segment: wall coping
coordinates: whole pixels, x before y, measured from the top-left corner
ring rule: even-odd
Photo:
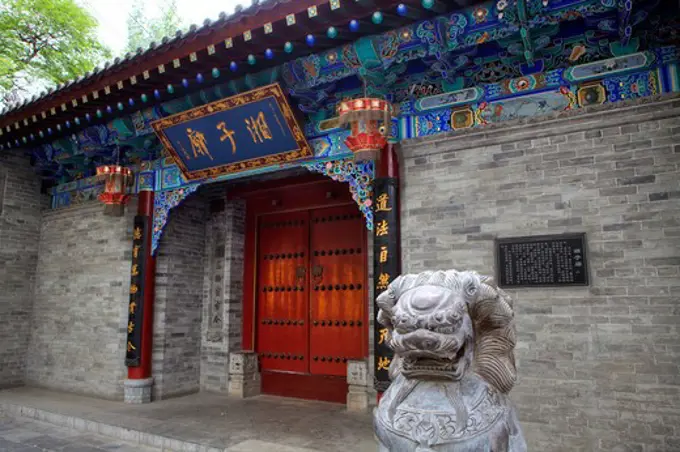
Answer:
[[[672,93],[619,102],[587,107],[536,117],[525,118],[484,126],[480,128],[452,131],[436,135],[402,140],[400,144],[401,150],[409,154],[417,147],[419,156],[433,155],[454,150],[462,150],[502,144],[512,141],[541,138],[637,123],[648,120],[657,120],[680,116],[680,93]],[[617,115],[610,115],[611,111],[616,111]],[[434,145],[425,148],[424,144]],[[617,114],[627,112],[632,114]]]
[[[103,214],[104,210],[104,204],[97,199],[93,199],[77,204],[61,207],[55,209],[51,208],[42,209],[42,216],[43,220],[50,220],[73,216],[75,211],[79,211],[81,215],[90,215]],[[127,218],[129,215],[129,209],[136,213],[138,200],[136,195],[131,197],[130,201],[125,206],[125,215],[122,217],[111,217],[114,221],[120,218]]]

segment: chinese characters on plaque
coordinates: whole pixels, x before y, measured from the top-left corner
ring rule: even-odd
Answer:
[[[374,198],[373,202],[374,218],[374,296],[376,297],[385,290],[389,285],[399,274],[399,241],[397,214],[398,216],[398,193],[397,180],[389,178],[379,178],[374,181]],[[390,383],[388,372],[394,352],[388,347],[389,333],[377,320],[378,308],[374,302],[375,330],[374,334],[375,352],[375,389],[383,393],[388,388]]]
[[[586,254],[586,239],[585,234],[566,234],[557,236],[541,236],[500,239],[496,241],[498,283],[501,287],[562,286],[588,285],[588,272]]]
[[[157,121],[152,124],[161,141],[182,171],[185,178],[189,180],[211,177],[293,161],[313,156],[312,150],[294,116],[291,108],[279,85],[274,84],[195,108]]]
[[[136,216],[134,220],[133,235],[132,261],[131,268],[131,279],[129,291],[129,299],[127,333],[126,365],[129,367],[139,367],[141,360],[141,328],[143,315],[144,279],[146,267],[146,261],[148,242],[147,231],[149,218],[146,216]]]

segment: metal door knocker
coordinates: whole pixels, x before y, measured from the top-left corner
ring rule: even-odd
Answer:
[[[296,269],[296,277],[299,283],[300,282],[304,282],[306,275],[306,268],[303,266],[298,266]]]
[[[324,269],[322,265],[317,264],[312,267],[312,275],[314,279],[315,284],[316,284],[320,283],[323,279],[323,271]]]

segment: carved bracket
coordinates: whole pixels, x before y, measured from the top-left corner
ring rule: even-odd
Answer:
[[[373,231],[372,193],[373,189],[372,184],[374,177],[374,164],[372,161],[366,162],[356,162],[352,159],[337,160],[324,162],[309,162],[302,165],[310,171],[320,173],[336,181],[347,182],[349,186],[353,198],[359,207],[365,218],[367,229]]]
[[[164,191],[155,193],[154,202],[153,228],[152,237],[152,255],[155,255],[159,245],[159,243],[168,220],[169,212],[183,202],[187,197],[193,193],[200,187],[199,183],[172,190]]]

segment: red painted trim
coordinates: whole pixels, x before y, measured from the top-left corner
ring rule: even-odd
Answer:
[[[291,188],[291,186],[298,186],[309,183],[313,183],[328,182],[328,178],[320,174],[311,173],[309,174],[277,180],[272,180],[261,182],[255,182],[230,188],[227,194],[228,199],[241,198],[248,198],[265,194],[266,192],[283,188]]]
[[[139,367],[128,367],[128,379],[142,379],[149,378],[152,373],[153,327],[153,316],[155,293],[155,257],[151,255],[151,248],[149,245],[146,257],[146,271],[144,281],[143,316],[141,346],[141,362]],[[150,220],[149,223],[147,243],[151,244],[152,232],[152,226],[154,198],[154,192],[148,191],[141,191],[138,197],[138,215],[148,216]]]
[[[399,167],[398,156],[394,144],[389,143],[381,152],[379,161],[377,166],[376,177],[387,177],[399,179]]]
[[[345,377],[327,376],[277,372],[263,372],[261,376],[262,380],[262,392],[266,394],[288,397],[292,397],[311,400],[318,400],[345,404],[348,390],[348,385]]]
[[[254,339],[255,305],[254,300],[255,296],[256,272],[257,228],[257,217],[256,212],[247,205],[246,210],[246,228],[244,252],[244,274],[243,297],[242,330],[242,349],[245,351],[254,351]]]
[[[365,318],[364,323],[364,327],[361,332],[363,336],[364,351],[363,349],[364,357],[369,357],[369,329],[370,321],[374,316],[372,301],[369,296],[370,293],[369,288],[369,275],[370,269],[373,264],[372,259],[370,259],[371,253],[369,253],[368,242],[368,231],[366,227],[364,227],[362,241],[363,254],[366,258],[365,262],[364,281],[364,298],[367,302],[364,316]]]

